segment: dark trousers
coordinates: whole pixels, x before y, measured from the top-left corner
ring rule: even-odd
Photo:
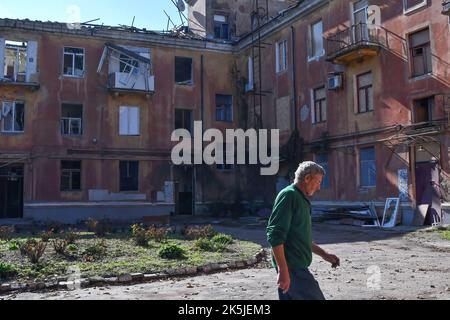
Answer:
[[[285,295],[280,288],[278,290],[280,300],[326,300],[320,288],[319,283],[315,280],[313,276],[307,268],[303,268],[301,269],[289,270],[290,278],[291,283],[288,291]]]

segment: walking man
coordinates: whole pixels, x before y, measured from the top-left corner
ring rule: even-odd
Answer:
[[[326,300],[318,283],[308,269],[312,261],[312,253],[315,253],[331,264],[334,269],[341,264],[338,257],[325,251],[312,241],[311,218],[311,204],[307,197],[311,197],[320,187],[325,171],[321,166],[311,161],[300,163],[295,175],[294,183],[281,191],[275,201],[272,213],[269,219],[267,229],[267,239],[272,248],[272,262],[278,274],[278,291],[280,300]]]

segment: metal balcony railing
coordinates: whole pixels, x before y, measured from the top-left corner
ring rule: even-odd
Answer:
[[[388,48],[389,46],[388,39],[389,31],[381,26],[369,25],[365,23],[360,23],[335,33],[326,38],[327,60],[333,60],[338,57],[349,53],[355,50],[358,50],[362,48],[371,48],[375,49],[382,48]]]

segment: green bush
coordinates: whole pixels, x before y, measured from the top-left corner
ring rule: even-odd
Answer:
[[[7,279],[17,274],[17,270],[15,266],[11,264],[4,262],[0,262],[0,279]]]
[[[233,238],[229,235],[223,234],[217,234],[211,238],[211,241],[215,243],[222,244],[220,245],[225,245],[225,246],[230,244],[233,242]]]
[[[185,250],[176,244],[172,243],[167,243],[162,245],[158,251],[158,256],[164,259],[181,259],[185,258]]]
[[[83,255],[86,261],[90,261],[97,260],[102,258],[106,255],[107,249],[107,247],[104,239],[96,241],[93,245],[92,245],[88,247],[83,251]]]
[[[67,248],[68,251],[70,252],[74,252],[78,251],[78,249],[77,245],[73,244],[69,244]]]
[[[27,256],[32,264],[37,264],[43,255],[45,251],[47,245],[48,244],[43,241],[38,241],[34,239],[30,239],[25,242],[20,244],[19,247],[21,254]]]
[[[12,239],[12,236],[15,232],[15,228],[10,226],[0,226],[0,240],[4,240],[8,241]]]
[[[211,239],[205,238],[200,238],[195,241],[195,242],[193,246],[195,250],[205,251],[214,252],[219,252],[224,250],[226,246],[225,244],[219,242],[215,242]]]
[[[11,241],[9,244],[8,250],[9,249],[11,251],[15,251],[19,250],[19,243],[16,241]]]

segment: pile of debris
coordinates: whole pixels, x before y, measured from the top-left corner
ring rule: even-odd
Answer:
[[[312,218],[314,222],[324,222],[332,224],[352,225],[366,227],[380,227],[381,223],[374,205],[373,203],[368,206],[354,206],[350,207],[328,208],[314,208]]]

